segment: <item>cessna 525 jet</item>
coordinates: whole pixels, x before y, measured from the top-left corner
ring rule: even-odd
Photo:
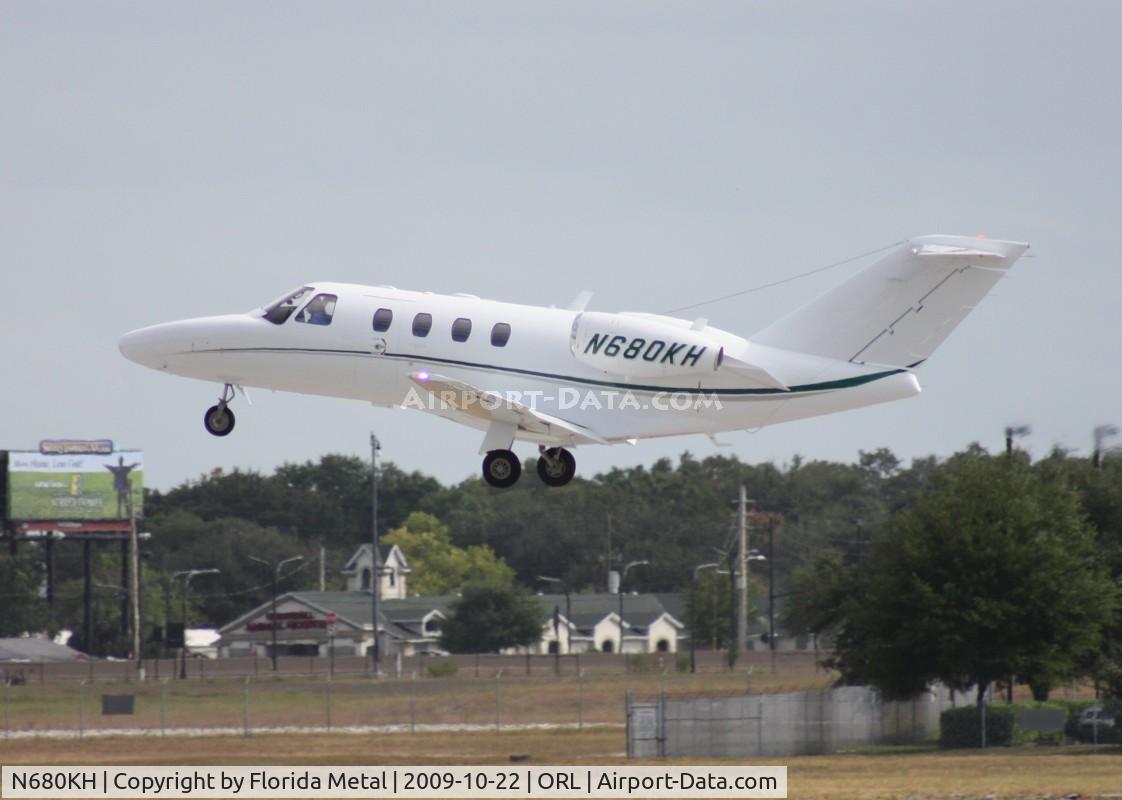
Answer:
[[[511,487],[519,478],[522,465],[511,449],[516,439],[539,444],[537,471],[546,485],[563,486],[575,475],[575,459],[568,448],[584,444],[631,443],[646,438],[748,429],[910,397],[921,391],[914,372],[1027,249],[1028,244],[953,236],[923,236],[901,243],[868,267],[800,309],[747,338],[709,326],[706,321],[643,313],[586,311],[590,294],[582,293],[565,309],[496,302],[465,294],[444,295],[378,286],[317,282],[300,287],[267,306],[249,312],[171,322],[129,332],[119,341],[122,354],[132,361],[164,372],[224,384],[219,401],[204,413],[206,430],[224,437],[234,429],[233,390],[252,387],[363,400],[375,405],[418,408],[482,430],[483,476],[492,487]]]

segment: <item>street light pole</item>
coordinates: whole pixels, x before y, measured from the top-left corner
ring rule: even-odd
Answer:
[[[620,580],[618,589],[619,601],[619,653],[622,655],[624,651],[624,620],[623,616],[624,608],[624,588],[627,572],[633,567],[637,566],[648,565],[650,561],[644,560],[639,560],[626,563],[620,571]]]
[[[279,561],[270,561],[254,556],[249,556],[250,559],[271,568],[271,591],[272,595],[271,608],[271,655],[272,671],[276,672],[278,668],[278,661],[277,652],[278,648],[277,633],[277,588],[280,570],[287,564],[302,560],[303,556],[298,555]]]
[[[704,569],[717,568],[721,565],[715,561],[694,566],[691,586],[691,597],[690,608],[689,661],[691,674],[696,673],[696,649],[695,645],[697,622],[697,599],[696,592],[699,572]]]
[[[188,598],[190,582],[193,577],[204,574],[217,574],[221,571],[213,567],[205,569],[192,569],[174,573],[171,577],[172,582],[181,576],[185,579],[182,600],[182,611],[181,616],[183,627],[183,643],[180,650],[180,679],[186,679],[186,637],[188,626]]]
[[[568,629],[566,640],[566,652],[571,654],[571,636],[572,626],[571,605],[570,588],[561,578],[538,575],[538,580],[549,583],[555,583],[559,584],[565,597],[566,605],[566,618]],[[558,644],[558,650],[560,650],[560,643],[559,632],[555,630],[555,634]]]

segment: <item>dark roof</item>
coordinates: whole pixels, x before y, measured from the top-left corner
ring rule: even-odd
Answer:
[[[459,596],[452,595],[380,599],[381,626],[392,633],[398,631],[411,637],[421,636],[422,620],[434,610],[448,617]],[[288,593],[277,599],[290,598],[302,603],[336,613],[340,619],[361,627],[369,627],[372,616],[372,600],[369,591],[298,591]],[[572,594],[571,598],[572,622],[578,629],[590,629],[610,614],[619,613],[619,596],[612,594]],[[662,615],[668,613],[678,621],[682,621],[677,615],[668,611],[664,602],[668,596],[642,594],[624,596],[624,624],[638,632],[644,631]],[[542,609],[544,620],[551,616],[556,606],[563,616],[567,611],[564,594],[544,594],[533,596]],[[250,617],[267,612],[270,602],[266,602],[223,627],[228,628]]]
[[[570,594],[570,601],[572,617],[571,621],[578,629],[590,629],[610,614],[618,614],[620,602],[619,595],[613,594]],[[623,618],[626,625],[633,628],[646,628],[664,614],[668,613],[680,621],[679,617],[668,610],[662,600],[663,596],[651,594],[625,594],[623,598]],[[554,607],[559,608],[562,615],[566,614],[566,600],[564,594],[543,594],[536,597],[548,613],[552,614]]]
[[[14,638],[0,638],[0,661],[48,661],[53,662],[83,660],[87,657],[78,651],[66,646],[57,644],[50,639],[36,638],[12,637]]]

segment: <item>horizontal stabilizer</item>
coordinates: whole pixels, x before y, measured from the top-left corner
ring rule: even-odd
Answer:
[[[910,368],[927,359],[1028,248],[1025,243],[951,236],[923,236],[905,242],[857,274],[800,309],[751,337],[752,343],[856,363]]]

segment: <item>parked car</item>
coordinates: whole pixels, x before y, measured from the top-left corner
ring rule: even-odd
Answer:
[[[1114,728],[1116,724],[1116,720],[1113,714],[1106,711],[1100,706],[1091,706],[1083,710],[1080,715],[1078,724],[1082,728],[1091,728],[1097,724],[1100,729],[1105,728]]]
[[[1085,742],[1097,741],[1101,744],[1118,742],[1122,733],[1122,726],[1119,719],[1122,714],[1122,706],[1116,700],[1109,700],[1102,704],[1095,704],[1084,709],[1075,721],[1075,735],[1078,740]]]

